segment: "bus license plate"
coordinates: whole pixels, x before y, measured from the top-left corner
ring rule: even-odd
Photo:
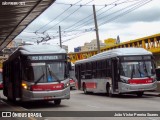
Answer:
[[[141,91],[145,90],[142,88],[137,89],[140,91]]]
[[[45,96],[44,99],[47,100],[52,99],[52,96]]]

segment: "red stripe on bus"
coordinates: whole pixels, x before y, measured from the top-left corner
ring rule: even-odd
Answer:
[[[91,83],[88,82],[86,83],[84,84],[86,84],[86,88],[96,88],[97,86],[97,84],[93,82],[89,82]]]
[[[58,84],[50,84],[36,85],[32,85],[31,87],[31,91],[41,91],[52,90],[50,91],[55,90],[62,90],[64,88],[64,84],[62,83]]]
[[[74,83],[75,81],[74,80],[70,80],[70,83]]]
[[[147,78],[149,79],[130,79],[128,80],[129,84],[148,84],[153,82],[153,79],[151,78]]]

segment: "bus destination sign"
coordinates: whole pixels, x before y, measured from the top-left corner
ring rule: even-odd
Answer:
[[[63,59],[62,55],[53,55],[55,56],[47,55],[41,56],[43,55],[39,56],[28,56],[28,59],[33,60],[52,60]]]

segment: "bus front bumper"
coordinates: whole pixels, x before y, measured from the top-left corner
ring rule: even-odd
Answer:
[[[23,90],[23,95],[21,101],[31,101],[40,100],[44,100],[48,101],[58,99],[70,99],[70,87],[68,87],[62,90],[52,91],[33,91]]]
[[[157,86],[157,82],[153,82],[155,83],[147,84],[139,84],[135,85],[134,83],[134,85],[122,83],[118,85],[121,85],[118,87],[122,89],[119,89],[119,93],[128,93],[132,92],[145,91],[152,91],[156,90]]]

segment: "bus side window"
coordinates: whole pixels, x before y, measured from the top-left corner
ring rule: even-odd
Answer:
[[[102,77],[105,78],[106,76],[106,63],[104,59],[102,62]]]
[[[86,63],[86,67],[85,78],[87,79],[91,79],[92,77],[92,63]]]
[[[107,59],[106,64],[106,77],[111,77],[111,59]]]
[[[86,63],[82,64],[81,65],[81,69],[82,67],[81,72],[81,78],[84,79],[85,79],[86,66]]]
[[[93,62],[92,65],[93,72],[92,73],[93,76],[91,77],[96,78],[97,77],[96,74],[97,74],[96,70],[97,66],[96,67],[96,62]]]

